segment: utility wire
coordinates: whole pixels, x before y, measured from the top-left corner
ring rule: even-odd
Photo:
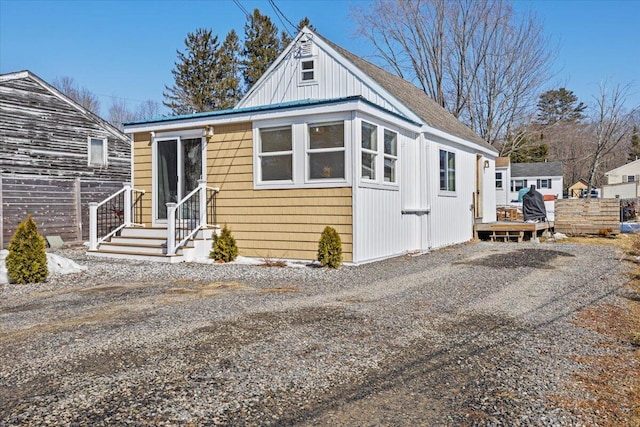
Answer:
[[[251,16],[249,13],[239,1],[240,0],[232,0],[234,4],[236,4],[245,15],[248,20],[249,18],[250,20]]]
[[[282,20],[283,17],[289,25],[297,32],[297,26],[292,23],[287,17],[279,8],[276,4],[274,0],[268,0],[273,9],[285,28],[287,32],[291,37],[293,36],[291,32],[286,29],[286,25]]]

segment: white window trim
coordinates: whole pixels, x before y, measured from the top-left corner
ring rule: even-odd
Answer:
[[[351,112],[344,113],[329,113],[291,118],[273,119],[253,122],[252,132],[253,136],[253,186],[255,190],[306,188],[320,188],[347,187],[351,186],[352,174],[352,154],[353,150],[350,143],[353,123]],[[345,178],[318,180],[308,180],[307,150],[308,144],[308,134],[307,130],[308,124],[321,124],[338,121],[344,121],[344,128]],[[260,159],[258,155],[259,143],[259,131],[263,128],[283,127],[281,126],[292,126],[292,134],[293,162],[292,166],[293,176],[293,182],[277,181],[261,181],[261,172],[259,166]]]
[[[348,137],[346,120],[322,121],[312,120],[305,124],[305,184],[314,183],[330,183],[332,182],[347,183],[347,172],[348,168],[347,161],[347,145]],[[310,154],[330,153],[334,152],[340,152],[344,153],[344,178],[311,178]],[[342,123],[343,127],[343,147],[337,147],[313,149],[310,148],[310,133],[309,129],[311,125],[320,126],[327,126]]]
[[[258,176],[257,178],[259,182],[268,185],[291,185],[294,183],[295,171],[294,142],[293,144],[294,136],[293,125],[283,125],[285,126],[262,127],[258,129],[257,134],[258,141],[256,145],[257,150],[257,161],[255,169]],[[292,170],[291,179],[281,180],[262,180],[262,157],[269,157],[282,156],[284,155],[291,155],[292,161]],[[261,130],[269,130],[284,129],[289,127],[291,130],[291,150],[272,152],[262,152]]]
[[[383,145],[381,148],[382,154],[382,158],[381,179],[384,184],[389,185],[397,185],[398,181],[398,173],[397,169],[398,163],[399,139],[399,133],[387,128],[383,128],[382,132],[382,141]],[[385,150],[386,146],[384,138],[385,136],[385,132],[391,132],[395,134],[396,138],[396,145],[395,149],[396,153],[395,155],[388,153],[387,154]],[[394,166],[394,181],[386,181],[384,174],[384,163],[386,159],[392,159]]]
[[[298,86],[314,85],[318,83],[318,68],[317,63],[318,65],[317,57],[313,56],[301,57],[299,61],[298,76]],[[313,75],[313,79],[307,80],[303,80],[303,73],[312,71]],[[313,68],[311,69],[303,70],[303,62],[313,62]]]
[[[445,197],[457,197],[458,181],[458,166],[459,156],[457,151],[447,146],[439,146],[438,149],[437,162],[438,177],[437,181],[438,195]],[[454,154],[455,158],[456,165],[454,171],[454,180],[455,190],[447,190],[441,189],[440,184],[440,152],[442,151]],[[446,172],[446,178],[448,183],[448,168]]]
[[[356,121],[357,129],[357,134],[356,139],[358,142],[357,162],[358,172],[358,181],[359,187],[366,188],[373,188],[399,191],[400,166],[399,155],[392,155],[384,153],[384,132],[389,131],[395,133],[397,137],[396,142],[396,153],[400,153],[400,148],[401,132],[396,128],[386,123],[382,123],[368,116],[360,118]],[[363,122],[376,127],[376,140],[377,146],[376,150],[370,150],[362,147],[362,126]],[[362,176],[362,152],[376,154],[375,165],[375,169],[376,179],[369,179]],[[385,158],[390,158],[395,160],[395,182],[384,181],[384,162]]]
[[[184,130],[152,133],[151,137],[152,153],[152,215],[152,226],[162,226],[166,225],[166,220],[157,218],[157,199],[156,195],[158,190],[157,185],[158,176],[157,163],[157,143],[165,141],[176,140],[176,144],[181,144],[181,140],[186,139],[195,139],[199,137],[202,139],[202,169],[201,174],[204,179],[207,179],[206,171],[207,169],[207,148],[208,138],[202,136],[202,130]],[[180,175],[182,166],[179,158],[178,165]]]
[[[89,136],[87,139],[87,150],[88,148],[87,157],[87,162],[88,166],[99,167],[104,167],[108,166],[108,139],[106,138],[95,137]],[[91,155],[92,150],[91,149],[91,140],[98,140],[102,141],[102,148],[103,162],[101,163],[92,162]]]

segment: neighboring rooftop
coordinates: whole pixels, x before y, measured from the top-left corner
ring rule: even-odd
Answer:
[[[561,161],[555,161],[551,162],[523,163],[511,163],[511,178],[520,177],[543,177],[562,176],[563,174]]]

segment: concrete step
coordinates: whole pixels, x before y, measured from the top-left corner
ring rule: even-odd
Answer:
[[[178,255],[168,256],[164,254],[151,254],[143,252],[124,252],[100,249],[102,250],[88,251],[87,254],[93,256],[114,259],[125,259],[143,261],[174,263],[184,262],[185,258],[182,254]]]

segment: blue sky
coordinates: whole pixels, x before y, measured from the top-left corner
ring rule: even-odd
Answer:
[[[107,1],[72,1],[0,0],[0,74],[27,69],[49,82],[57,77],[68,76],[98,95],[105,115],[113,97],[126,99],[131,108],[135,108],[136,102],[152,99],[161,102],[164,85],[173,85],[172,75],[177,49],[182,49],[185,35],[200,27],[210,28],[222,39],[232,27],[242,36],[245,20],[244,13],[232,0],[194,1]],[[581,101],[589,104],[598,92],[599,83],[605,81],[614,84],[634,84],[627,104],[629,108],[640,105],[640,0],[612,1],[531,1],[519,0],[514,4],[519,12],[531,10],[543,21],[546,34],[559,49],[553,68],[555,75],[548,88],[565,87],[574,91]],[[367,6],[366,1],[318,0],[275,0],[276,5],[295,24],[306,15],[321,34],[347,49],[366,58],[371,56],[373,49],[368,43],[355,37],[349,17],[351,3]],[[237,0],[246,10],[251,11],[256,7],[273,19],[280,28],[285,28],[267,0]]]

